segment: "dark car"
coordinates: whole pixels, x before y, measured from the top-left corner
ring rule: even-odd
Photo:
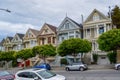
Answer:
[[[41,68],[49,70],[51,70],[51,66],[47,63],[42,63],[40,64],[39,64],[33,67],[34,68]]]
[[[0,71],[0,80],[14,80],[14,75],[6,71]]]

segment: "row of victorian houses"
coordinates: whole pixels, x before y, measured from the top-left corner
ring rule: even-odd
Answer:
[[[107,31],[112,29],[111,20],[109,18],[99,11],[95,9],[92,12],[84,22],[80,24],[76,22],[70,18],[69,17],[65,17],[64,19],[58,27],[54,26],[50,24],[45,23],[40,30],[37,30],[29,28],[26,32],[25,34],[17,33],[16,33],[14,37],[7,36],[6,38],[2,40],[0,44],[1,46],[1,50],[4,51],[8,51],[13,50],[17,51],[26,48],[31,48],[38,45],[51,44],[55,46],[57,46],[64,40],[72,38],[79,38],[86,39],[92,42],[92,51],[87,55],[91,58],[93,53],[97,53],[99,56],[98,60],[98,64],[109,64],[109,61],[107,57],[105,52],[101,51],[98,49],[98,45],[96,41],[101,34]]]

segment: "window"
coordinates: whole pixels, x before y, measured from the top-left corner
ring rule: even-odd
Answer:
[[[44,38],[42,38],[42,44],[46,43],[44,42]]]
[[[53,43],[55,43],[55,37],[53,37]]]
[[[104,31],[104,25],[99,25],[99,34],[102,34]]]
[[[45,29],[45,33],[48,33],[48,29]]]
[[[69,23],[66,23],[65,25],[65,29],[69,29]]]
[[[99,16],[96,12],[93,17],[93,21],[95,21],[99,20]]]
[[[18,76],[21,77],[28,78],[29,73],[27,72],[21,72],[23,73],[19,73]]]
[[[90,29],[87,29],[87,36],[90,36]]]
[[[64,40],[64,37],[61,37],[62,41]]]
[[[48,37],[48,43],[51,43],[51,37]]]

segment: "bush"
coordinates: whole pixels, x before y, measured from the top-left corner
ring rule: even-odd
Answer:
[[[66,59],[64,58],[63,57],[60,61],[61,65],[67,65],[68,63]]]
[[[116,57],[117,53],[113,52],[109,52],[107,55],[109,60],[111,64],[114,63],[116,63]]]
[[[94,52],[93,57],[94,63],[96,64],[98,60],[98,54],[95,54]]]

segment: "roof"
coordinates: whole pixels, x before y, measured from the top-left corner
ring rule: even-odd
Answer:
[[[82,28],[82,24],[80,24],[71,19],[72,18],[66,17],[73,22],[75,24],[81,28]]]
[[[15,33],[20,37],[18,38],[23,39],[24,35],[24,34],[19,33]]]
[[[33,33],[36,37],[38,35],[40,31],[33,29],[30,28],[30,29]]]
[[[55,32],[56,32],[57,27],[47,23],[45,23],[49,28]]]
[[[7,38],[11,41],[13,38],[13,37],[8,36]]]
[[[106,19],[110,19],[101,12],[96,9],[95,8],[87,18],[85,21],[86,22],[90,19],[92,15],[96,12],[102,16]]]
[[[59,30],[65,22],[67,20],[79,28],[81,28],[82,30],[83,26],[83,25],[76,22],[70,18],[69,17],[65,17],[64,19],[59,26],[58,29]]]

